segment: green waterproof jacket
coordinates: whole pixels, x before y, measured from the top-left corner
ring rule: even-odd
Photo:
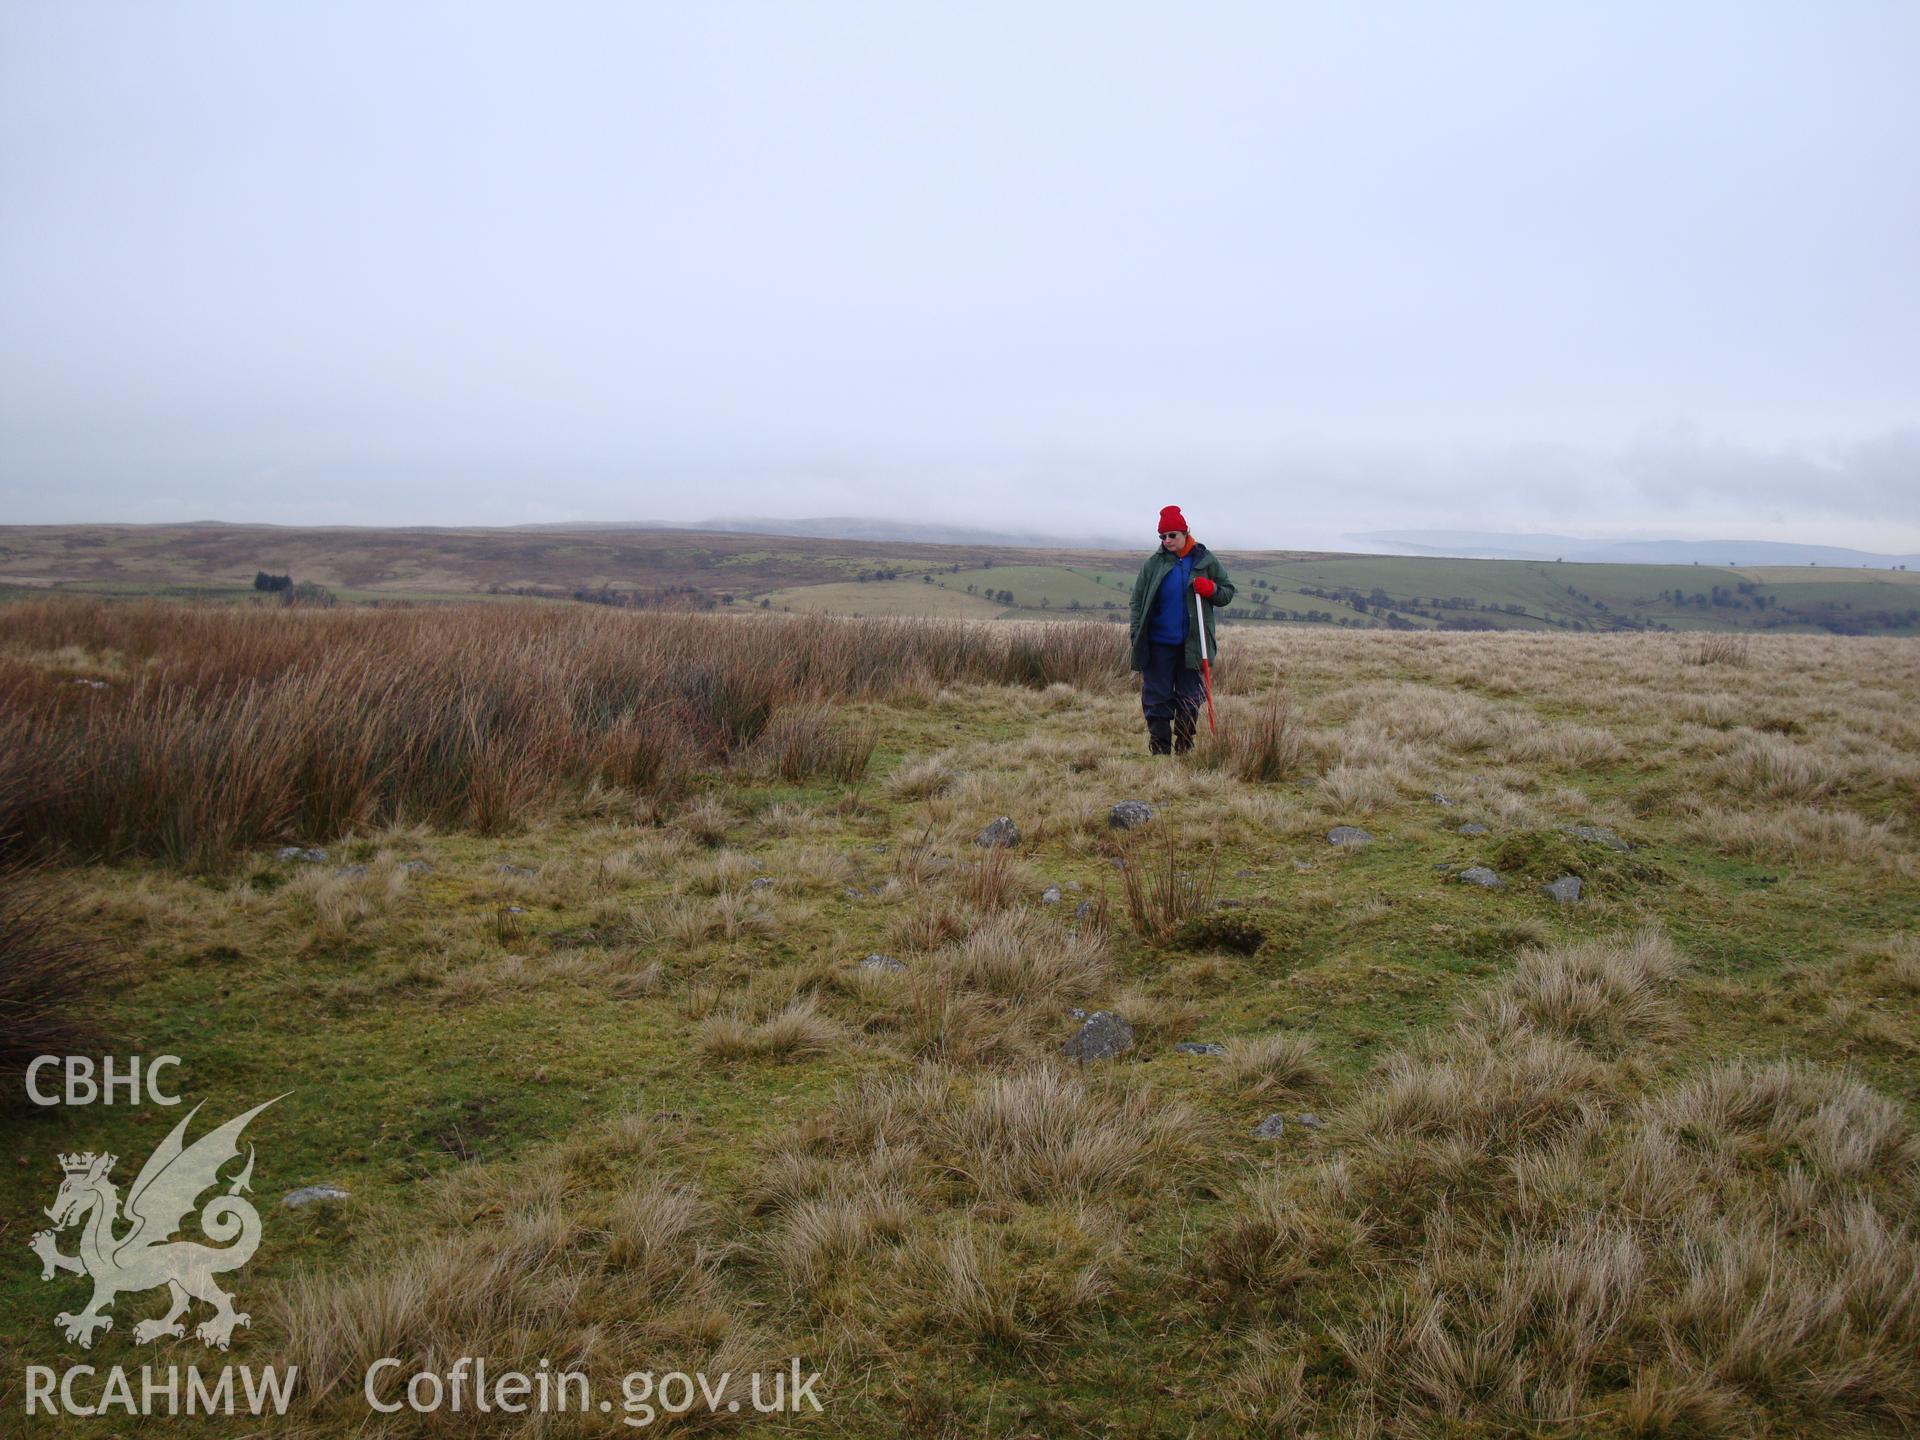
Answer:
[[[1176,560],[1161,547],[1148,556],[1136,580],[1130,600],[1130,633],[1131,669],[1138,672],[1145,668],[1147,652],[1147,619],[1161,582]],[[1219,561],[1206,547],[1196,540],[1192,552],[1192,575],[1209,577],[1217,588],[1210,599],[1201,602],[1208,658],[1217,656],[1213,610],[1231,603],[1236,590]],[[1185,668],[1198,670],[1200,666],[1199,632],[1190,623],[1185,646]],[[1187,602],[1191,607],[1193,591],[1189,589]]]

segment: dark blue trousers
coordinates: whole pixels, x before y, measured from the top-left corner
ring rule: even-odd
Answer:
[[[1185,649],[1183,645],[1167,645],[1149,641],[1142,676],[1142,706],[1149,728],[1156,741],[1167,735],[1170,721],[1183,748],[1191,742],[1197,714],[1204,703],[1203,679],[1199,671],[1185,667]]]

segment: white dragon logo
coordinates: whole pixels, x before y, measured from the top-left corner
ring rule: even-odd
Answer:
[[[182,1119],[151,1155],[128,1191],[125,1217],[132,1227],[116,1236],[121,1217],[119,1194],[108,1178],[117,1156],[89,1153],[59,1156],[65,1177],[53,1205],[44,1211],[54,1228],[36,1233],[28,1244],[43,1262],[42,1281],[52,1280],[59,1270],[87,1274],[95,1284],[91,1302],[79,1314],[62,1313],[54,1320],[69,1340],[90,1348],[96,1330],[112,1329],[111,1305],[118,1294],[168,1286],[172,1303],[165,1316],[140,1322],[133,1333],[137,1344],[185,1334],[180,1318],[195,1298],[214,1306],[217,1313],[196,1327],[195,1335],[208,1346],[227,1350],[233,1328],[250,1324],[250,1315],[233,1309],[232,1297],[216,1287],[214,1276],[243,1266],[254,1254],[260,1238],[260,1218],[253,1205],[238,1194],[249,1187],[254,1160],[251,1144],[245,1168],[200,1211],[200,1228],[220,1248],[190,1241],[170,1241],[203,1191],[218,1183],[220,1167],[238,1156],[238,1138],[248,1122],[283,1095],[253,1108],[186,1147],[182,1139],[199,1106]],[[77,1257],[60,1254],[55,1245],[55,1232],[86,1217]]]

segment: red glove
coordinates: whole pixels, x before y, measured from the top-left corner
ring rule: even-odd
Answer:
[[[1217,588],[1215,583],[1209,577],[1201,576],[1194,579],[1193,584],[1194,591],[1204,598],[1210,598]]]

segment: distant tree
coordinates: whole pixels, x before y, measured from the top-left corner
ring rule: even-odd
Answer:
[[[256,575],[253,586],[256,591],[267,592],[279,592],[291,589],[294,584],[290,575],[273,575],[260,570]]]

